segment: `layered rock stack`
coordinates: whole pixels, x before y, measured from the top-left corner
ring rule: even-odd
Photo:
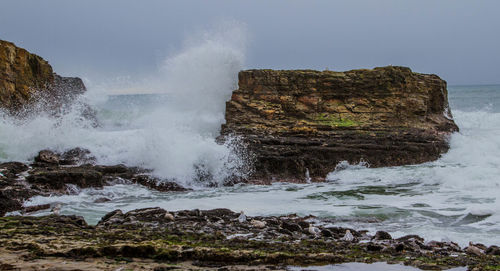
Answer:
[[[39,100],[43,100],[50,110],[60,110],[64,104],[72,100],[79,94],[85,92],[85,86],[80,78],[62,77],[54,73],[48,62],[39,56],[30,53],[24,49],[20,48],[9,42],[0,40],[0,108],[4,109],[9,113],[17,114],[22,108],[26,108]]]
[[[448,105],[446,82],[435,75],[415,73],[408,68],[390,66],[368,70],[355,70],[343,72],[303,70],[248,70],[239,72],[239,89],[235,90],[226,105],[226,124],[222,125],[222,136],[236,135],[242,138],[256,158],[253,179],[298,181],[305,178],[306,170],[313,179],[321,179],[334,169],[338,163],[345,160],[351,163],[367,162],[371,167],[392,166],[421,163],[434,160],[449,149],[448,136],[459,129],[452,118]]]

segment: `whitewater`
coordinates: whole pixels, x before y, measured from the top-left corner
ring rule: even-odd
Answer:
[[[224,118],[225,103],[237,85],[237,72],[245,67],[245,34],[240,28],[229,28],[222,31],[202,33],[198,38],[189,40],[179,52],[163,61],[156,73],[142,80],[122,84],[117,88],[141,90],[141,94],[127,95],[108,95],[110,88],[117,89],[116,85],[87,83],[89,90],[65,116],[55,119],[48,115],[40,114],[36,117],[21,121],[4,116],[0,117],[0,161],[15,161],[28,162],[42,149],[62,151],[77,147],[87,148],[96,156],[98,163],[111,165],[120,163],[152,169],[154,175],[166,180],[172,180],[194,190],[187,192],[166,193],[149,190],[137,185],[119,184],[98,189],[84,189],[70,195],[33,198],[26,202],[26,206],[57,202],[62,204],[62,214],[82,215],[90,223],[95,223],[106,213],[116,209],[128,210],[158,206],[168,210],[226,208],[254,215],[310,214],[329,219],[328,223],[373,231],[384,230],[397,237],[407,234],[417,234],[429,240],[454,240],[465,246],[469,241],[480,242],[489,245],[500,244],[500,93],[500,86],[452,86],[448,88],[451,109],[460,131],[450,137],[450,150],[436,161],[418,165],[378,168],[342,163],[328,175],[325,183],[300,184],[278,183],[269,186],[239,185],[228,187],[220,186],[224,179],[233,174],[244,177],[248,174],[247,165],[252,159],[241,154],[236,138],[223,145],[215,141]],[[89,104],[95,109],[99,123],[97,127],[79,114],[83,103]],[[209,181],[198,179],[200,171],[211,177]],[[96,204],[94,200],[105,197],[111,201]]]

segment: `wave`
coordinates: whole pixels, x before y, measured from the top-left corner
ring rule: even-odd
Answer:
[[[339,164],[338,168],[327,176],[328,181],[349,187],[378,187],[381,191],[377,192],[379,196],[374,196],[373,202],[397,208],[406,208],[421,211],[431,211],[443,216],[458,217],[454,223],[460,223],[465,218],[473,216],[482,218],[469,223],[485,230],[496,230],[500,219],[500,163],[500,158],[498,154],[500,150],[500,113],[491,112],[487,109],[469,112],[454,110],[455,120],[460,128],[460,132],[453,134],[450,139],[450,150],[437,161],[416,165],[380,168],[370,168],[365,165],[351,165],[344,163]],[[392,202],[385,200],[384,193],[400,195],[398,200]]]
[[[197,185],[202,176],[213,184],[221,182],[231,176],[243,176],[249,172],[241,170],[248,161],[238,150],[237,140],[230,140],[224,145],[218,144],[215,138],[224,120],[225,101],[229,99],[232,92],[237,86],[237,73],[242,69],[245,58],[245,29],[242,25],[226,23],[215,31],[206,31],[189,40],[179,53],[164,60],[157,73],[132,84],[133,89],[156,93],[158,97],[163,95],[169,97],[164,102],[143,103],[136,114],[128,112],[129,115],[117,114],[115,109],[104,107],[110,103],[104,86],[90,86],[85,96],[81,97],[81,101],[96,107],[102,126],[94,127],[81,117],[79,103],[75,103],[72,109],[59,119],[43,114],[21,122],[3,115],[0,121],[0,159],[4,161],[15,160],[28,162],[41,149],[50,149],[62,151],[75,147],[88,148],[97,158],[97,162],[103,164],[113,164],[122,163],[132,166],[140,166],[153,169],[156,176],[176,181],[187,186]],[[127,110],[127,104],[122,104],[122,109]]]

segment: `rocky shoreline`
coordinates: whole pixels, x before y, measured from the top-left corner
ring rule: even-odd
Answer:
[[[61,262],[74,261],[76,266],[83,260],[89,267],[82,270],[114,270],[122,266],[153,270],[287,270],[287,266],[308,266],[355,262],[383,262],[403,264],[426,270],[444,270],[452,267],[467,266],[469,270],[495,270],[500,267],[500,248],[496,246],[487,247],[480,244],[471,244],[465,248],[459,247],[456,243],[431,241],[414,235],[393,239],[389,233],[381,231],[371,235],[367,231],[334,226],[336,221],[309,216],[301,217],[293,214],[286,216],[248,217],[227,209],[203,210],[189,210],[169,212],[160,208],[141,209],[124,213],[119,210],[107,213],[96,226],[88,225],[81,216],[58,216],[58,204],[24,207],[22,202],[36,195],[56,195],[76,193],[82,188],[98,188],[119,183],[139,184],[159,191],[184,191],[188,190],[173,182],[156,179],[150,175],[148,170],[120,165],[107,166],[95,164],[95,159],[88,150],[78,148],[62,153],[42,150],[29,165],[17,162],[0,163],[0,204],[1,216],[10,211],[10,216],[0,217],[0,270],[28,270],[30,266],[40,267],[41,262],[64,270]],[[51,209],[54,215],[38,217],[28,215],[44,209]],[[102,203],[110,199],[101,198]]]
[[[82,217],[53,215],[40,217],[23,216],[5,217],[0,218],[0,246],[6,255],[16,254],[20,256],[18,263],[0,258],[0,270],[16,270],[16,264],[37,260],[83,261],[97,265],[106,261],[118,265],[134,263],[145,270],[200,270],[204,269],[227,270],[236,266],[252,267],[256,270],[276,270],[291,265],[304,266],[334,264],[348,262],[378,262],[401,263],[425,270],[442,270],[454,267],[467,266],[468,270],[497,270],[500,266],[500,248],[496,246],[486,247],[480,244],[471,244],[465,248],[460,248],[456,243],[431,241],[414,235],[393,239],[389,233],[381,231],[371,235],[366,231],[337,227],[329,221],[311,216],[301,217],[292,214],[287,216],[249,217],[226,209],[169,211],[159,208],[146,208],[123,213],[119,210],[108,213],[94,226],[88,225]]]
[[[380,231],[371,235],[365,230],[336,227],[335,221],[311,216],[301,217],[292,214],[285,216],[251,217],[227,209],[168,211],[158,208],[140,209],[124,213],[119,210],[107,213],[97,225],[88,225],[82,217],[59,215],[60,206],[52,204],[25,207],[23,202],[35,196],[74,194],[85,188],[97,188],[117,184],[136,184],[162,192],[180,192],[188,190],[172,180],[158,179],[147,169],[122,165],[98,165],[89,150],[77,148],[59,153],[43,149],[31,163],[11,162],[0,163],[0,270],[227,270],[287,270],[290,265],[307,266],[354,262],[378,262],[399,263],[427,270],[441,270],[465,265],[470,270],[500,270],[500,247],[474,244],[462,249],[456,243],[431,241],[412,235],[394,239],[389,233]],[[227,185],[242,182],[250,184],[268,184],[279,181],[295,182],[320,181],[341,161],[366,162],[373,166],[387,166],[420,163],[437,159],[448,147],[448,136],[458,130],[452,118],[447,99],[446,82],[435,75],[414,73],[408,68],[391,66],[369,70],[357,70],[342,72],[301,70],[293,71],[254,70],[240,72],[238,85],[226,107],[226,123],[222,127],[219,142],[236,135],[248,149],[255,160],[255,173],[247,180],[228,180]],[[41,111],[56,118],[65,113],[86,89],[81,79],[56,75],[47,61],[9,42],[0,40],[0,105],[2,114],[23,119]],[[83,104],[82,117],[98,123],[91,108]],[[28,216],[41,210],[51,210],[51,216]],[[107,202],[108,198],[99,198],[99,202]]]
[[[101,188],[107,185],[113,185],[119,183],[139,184],[148,188],[163,192],[170,191],[186,191],[187,189],[171,181],[158,179],[149,174],[150,170],[134,167],[128,167],[124,165],[95,165],[95,159],[87,149],[75,148],[62,153],[58,153],[48,150],[43,150],[34,158],[34,162],[28,165],[20,162],[9,162],[0,164],[0,217],[9,212],[16,211],[25,214],[45,209],[53,208],[54,206],[46,205],[23,207],[23,202],[30,198],[38,195],[43,196],[69,194],[74,194],[83,188]],[[104,197],[101,201],[107,201]]]

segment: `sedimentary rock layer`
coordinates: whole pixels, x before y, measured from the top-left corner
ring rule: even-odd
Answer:
[[[368,70],[355,70],[343,72],[302,70],[248,70],[239,72],[239,88],[233,92],[231,99],[226,105],[226,124],[222,125],[222,136],[235,135],[240,136],[248,145],[249,149],[255,156],[255,170],[254,179],[271,179],[284,180],[303,179],[307,170],[313,179],[321,179],[334,169],[338,163],[345,160],[351,163],[366,162],[373,167],[405,165],[435,160],[449,148],[447,141],[449,134],[458,130],[448,106],[446,82],[435,75],[415,73],[408,68],[391,66]]]
[[[13,43],[0,40],[0,107],[12,113],[18,113],[21,108],[26,107],[39,100],[43,100],[48,106],[50,110],[60,110],[62,105],[85,91],[85,86],[80,78],[62,77],[54,73],[52,68],[47,61],[40,57],[14,45]]]

